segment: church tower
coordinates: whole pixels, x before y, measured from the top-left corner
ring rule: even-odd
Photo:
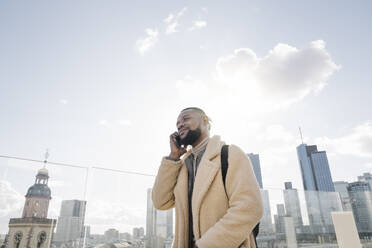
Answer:
[[[29,188],[25,197],[26,198],[22,216],[22,218],[12,218],[9,222],[9,231],[5,248],[49,248],[53,237],[54,229],[56,225],[56,219],[47,219],[49,203],[51,199],[51,191],[48,185],[49,176],[48,171],[45,167],[38,171],[34,184]]]
[[[35,180],[35,184],[31,186],[28,190],[26,195],[26,199],[23,211],[22,218],[35,217],[42,218],[46,218],[48,212],[49,202],[51,198],[51,192],[48,186],[48,181],[49,177],[47,168],[43,168],[39,170]]]

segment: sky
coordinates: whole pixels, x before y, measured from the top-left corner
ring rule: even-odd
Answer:
[[[303,189],[295,147],[302,143],[298,128],[301,127],[305,143],[318,145],[319,150],[326,150],[334,181],[355,181],[358,175],[372,170],[372,113],[370,101],[372,94],[369,60],[372,53],[371,18],[371,1],[339,1],[335,2],[313,1],[190,1],[134,2],[114,0],[106,1],[16,1],[2,0],[0,7],[0,155],[15,156],[43,160],[45,150],[49,149],[50,161],[80,165],[89,169],[48,166],[53,199],[49,213],[50,217],[57,218],[61,201],[65,199],[84,199],[88,201],[86,222],[92,226],[92,232],[101,233],[112,225],[125,232],[136,226],[145,226],[146,189],[152,186],[154,177],[125,174],[96,168],[132,171],[155,175],[162,157],[169,154],[169,135],[176,130],[176,119],[181,109],[191,106],[202,107],[212,120],[211,135],[218,135],[229,144],[236,144],[248,153],[252,152],[260,155],[264,188],[277,192],[284,187],[284,182],[291,181],[296,189]],[[41,164],[0,158],[0,233],[7,232],[8,218],[20,216],[24,201],[24,196]]]

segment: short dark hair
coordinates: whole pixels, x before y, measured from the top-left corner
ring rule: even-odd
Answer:
[[[206,118],[206,119],[208,123],[208,130],[210,130],[211,126],[211,122],[210,124],[211,120],[210,117],[206,115],[204,111],[200,108],[196,107],[190,107],[183,109],[181,112],[185,111],[190,110],[198,112],[201,116],[202,118]]]
[[[201,109],[197,107],[190,107],[183,109],[181,112],[188,110],[191,110],[199,112],[201,115],[205,115],[206,116],[205,112]]]

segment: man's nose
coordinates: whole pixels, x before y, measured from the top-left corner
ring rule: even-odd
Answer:
[[[180,122],[177,127],[178,131],[179,130],[184,127],[184,123],[182,122]]]

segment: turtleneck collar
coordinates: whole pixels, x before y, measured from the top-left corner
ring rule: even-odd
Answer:
[[[208,143],[210,138],[208,137],[207,137],[199,143],[196,147],[193,147],[191,151],[194,156],[196,156],[202,151],[205,149]]]

